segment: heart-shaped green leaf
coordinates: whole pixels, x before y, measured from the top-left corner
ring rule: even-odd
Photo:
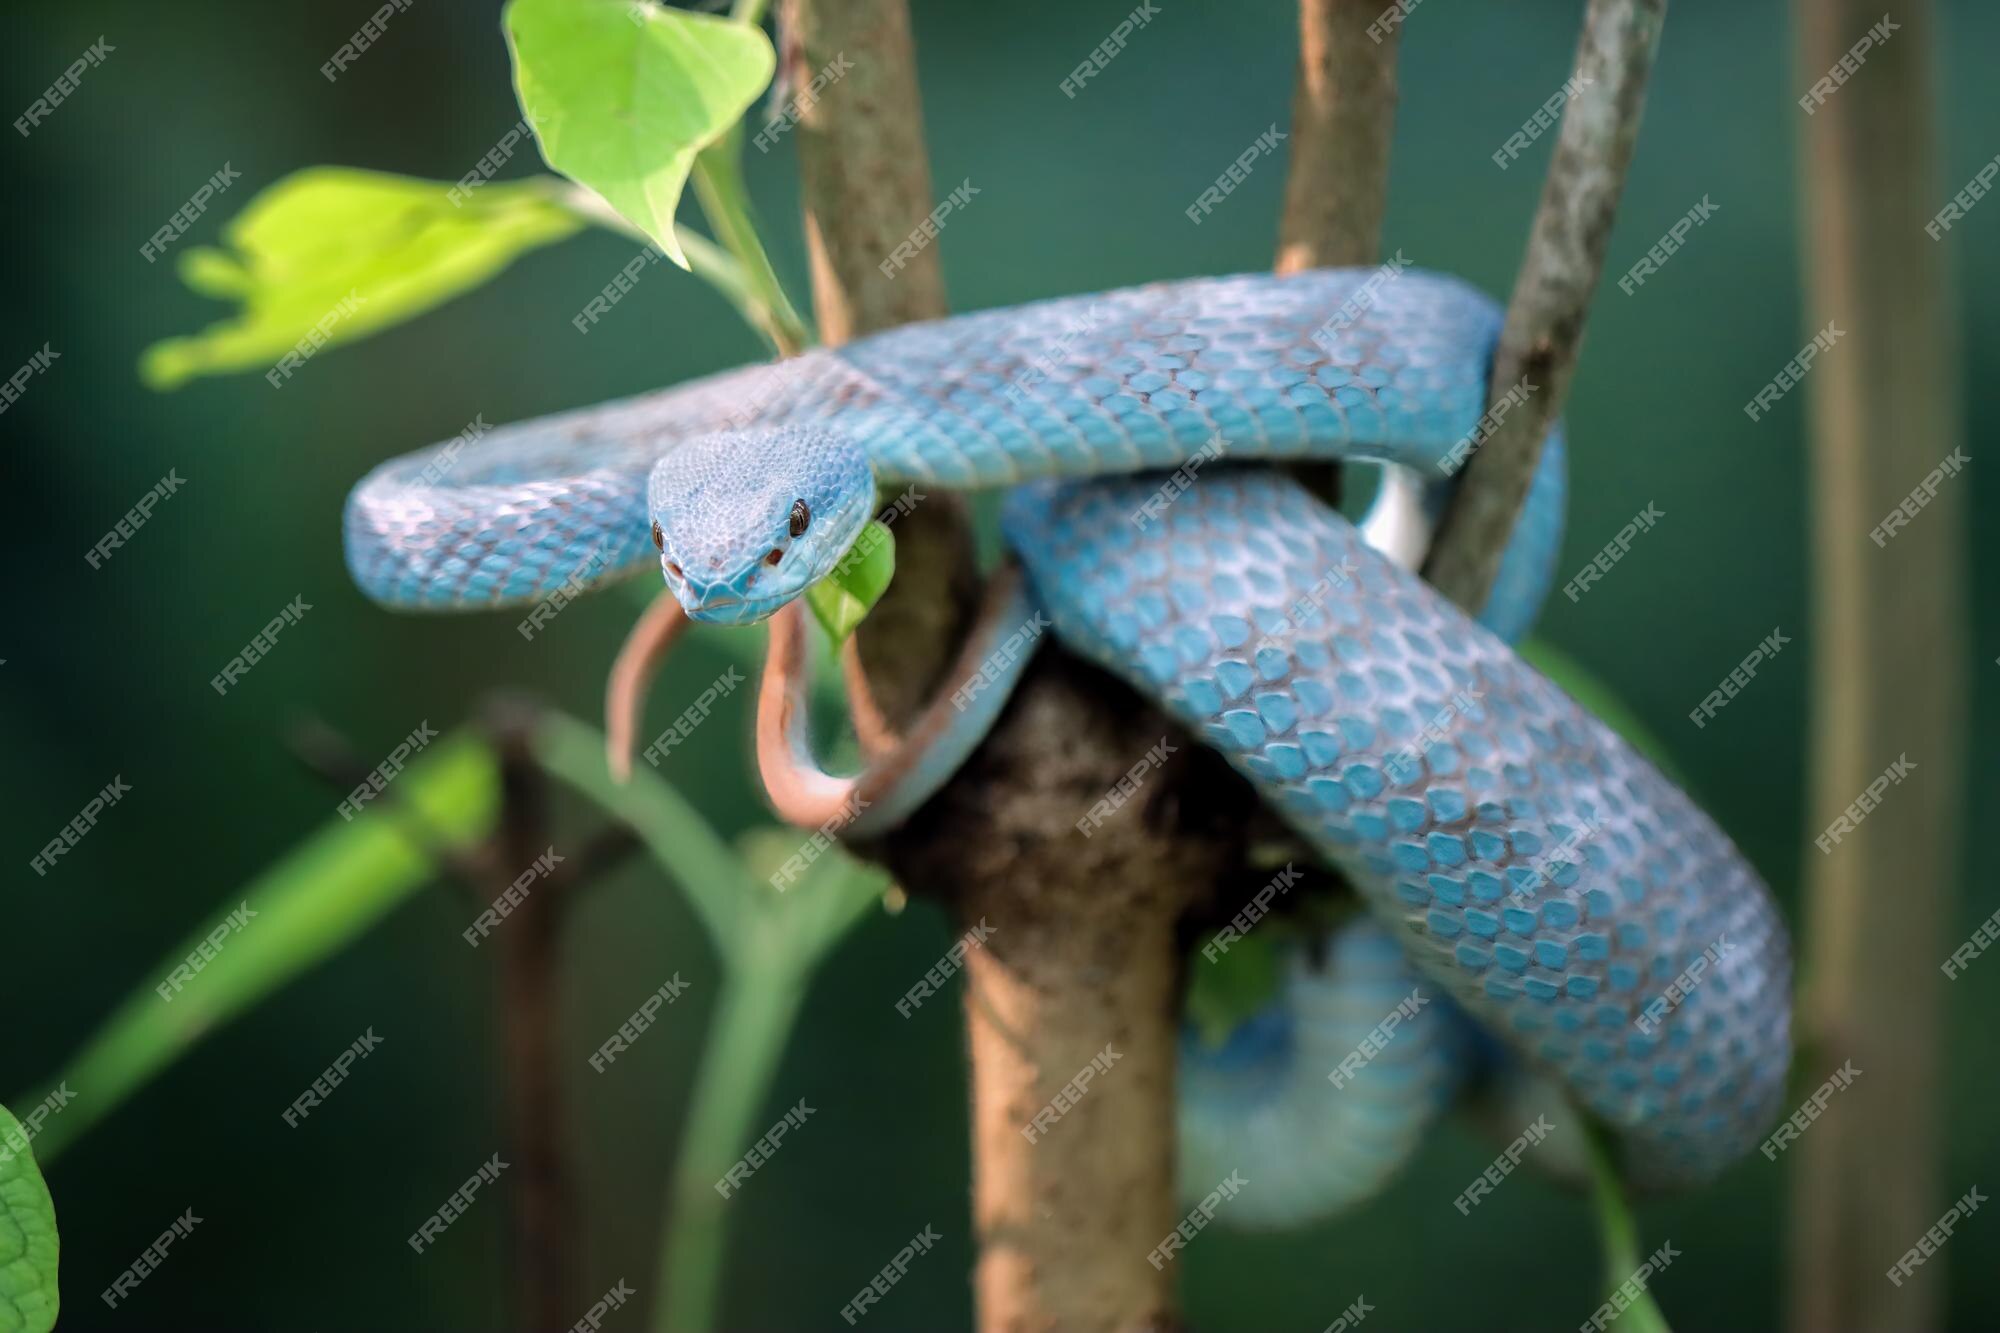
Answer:
[[[836,646],[843,642],[863,620],[890,584],[895,569],[895,541],[889,527],[878,521],[871,521],[831,572],[807,591],[807,603]]]
[[[0,1333],[46,1333],[54,1327],[59,1307],[57,1283],[59,1248],[55,1210],[21,1124],[4,1107],[0,1107]]]
[[[150,386],[168,390],[200,375],[269,367],[296,351],[300,360],[322,347],[347,342],[408,319],[482,283],[528,250],[563,239],[586,224],[560,200],[553,179],[465,186],[347,168],[312,168],[294,173],[264,190],[226,227],[227,250],[195,247],[181,256],[180,273],[187,285],[205,295],[241,302],[242,312],[193,336],[168,339],[149,347],[141,358],[140,375]]]
[[[674,231],[674,215],[697,152],[727,133],[771,80],[776,58],[767,37],[757,27],[638,0],[510,0],[502,17],[513,62],[517,96],[533,125],[545,158],[552,167],[598,194],[685,269],[687,264]]]

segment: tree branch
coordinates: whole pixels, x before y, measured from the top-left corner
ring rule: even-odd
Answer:
[[[1292,113],[1291,147],[1276,269],[1283,275],[1313,268],[1364,265],[1378,261],[1398,87],[1395,74],[1401,24],[1383,27],[1381,0],[1300,0],[1300,54]]]
[[[1929,1230],[1946,1204],[1939,1198],[1939,1050],[1946,930],[1961,872],[1965,638],[1965,482],[1945,479],[1918,516],[1877,543],[1870,532],[1964,441],[1957,348],[1949,319],[1944,251],[1955,235],[1926,236],[1930,211],[1948,196],[1937,171],[1933,5],[1915,0],[1895,10],[1896,32],[1867,53],[1864,65],[1800,120],[1806,184],[1801,200],[1810,337],[1832,322],[1841,338],[1810,374],[1814,588],[1812,836],[1824,829],[1892,762],[1906,756],[1916,770],[1829,851],[1809,850],[1802,972],[1811,982],[1801,999],[1802,1048],[1865,1071],[1800,1141],[1793,1183],[1790,1298],[1792,1328],[1885,1330],[1936,1326],[1944,1285],[1941,1253],[1892,1286],[1882,1272]],[[1883,15],[1850,0],[1796,2],[1800,90],[1825,76]]]
[[[1425,576],[1456,604],[1474,614],[1484,605],[1539,461],[1544,435],[1563,406],[1637,135],[1646,87],[1666,8],[1666,0],[1589,0],[1574,68],[1579,88],[1564,115],[1525,256],[1513,291],[1491,374],[1490,405],[1524,384],[1528,394],[1525,407],[1505,415],[1473,454],[1426,562]]]
[[[982,1329],[1120,1330],[1175,1325],[1174,1268],[1154,1269],[1145,1258],[1176,1223],[1173,1143],[1178,959],[1172,926],[1235,856],[1251,803],[1247,788],[1124,688],[1051,646],[1040,652],[993,735],[924,811],[878,850],[904,886],[950,898],[968,927],[986,924],[992,935],[966,957],[966,1010],[972,1063],[977,1305]],[[934,244],[889,279],[878,266],[932,209],[908,21],[903,0],[788,0],[783,13],[784,58],[797,87],[842,52],[853,66],[802,119],[800,148],[815,303],[826,343],[944,309]],[[903,725],[934,691],[960,640],[977,585],[958,498],[939,492],[897,522],[898,576],[859,633],[859,657],[886,725]],[[1191,760],[1149,779],[1145,792],[1086,842],[1074,824],[1164,734]],[[1120,1058],[1058,1130],[1032,1143],[1022,1127],[1109,1043]],[[1207,823],[1199,831],[1176,828],[1178,810],[1201,810]]]

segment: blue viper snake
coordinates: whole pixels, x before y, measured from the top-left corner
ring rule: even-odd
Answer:
[[[1181,1088],[1182,1179],[1196,1186],[1240,1167],[1250,1181],[1233,1220],[1278,1226],[1350,1206],[1389,1179],[1477,1064],[1499,1060],[1559,1086],[1608,1130],[1624,1173],[1643,1185],[1709,1178],[1754,1145],[1779,1106],[1789,1055],[1790,942],[1766,887],[1723,832],[1633,748],[1513,652],[1550,587],[1565,505],[1565,444],[1553,429],[1489,602],[1473,620],[1414,575],[1468,444],[1479,435],[1500,311],[1460,280],[1410,269],[1199,278],[920,323],[625,401],[500,428],[458,455],[442,445],[382,464],[355,488],[345,515],[348,567],[367,595],[394,608],[473,609],[521,603],[658,568],[673,618],[773,627],[759,726],[763,775],[780,814],[808,828],[848,815],[850,832],[876,833],[910,817],[992,725],[1025,658],[994,667],[996,645],[1040,613],[1067,648],[1122,678],[1231,763],[1313,853],[1344,874],[1368,909],[1312,950],[1286,948],[1279,997],[1217,1046],[1184,1040]],[[905,744],[848,778],[818,768],[800,724],[805,629],[799,595],[842,560],[888,491],[1007,488],[1001,526],[1012,557],[961,660],[991,686],[934,706]],[[1362,459],[1384,466],[1375,505],[1353,526],[1267,462]]]

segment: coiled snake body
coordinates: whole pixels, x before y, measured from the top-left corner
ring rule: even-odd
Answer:
[[[1283,1223],[1352,1203],[1386,1180],[1449,1098],[1474,1046],[1500,1043],[1528,1071],[1556,1079],[1614,1134],[1624,1169],[1642,1183],[1708,1177],[1753,1145],[1777,1108],[1789,1055],[1789,946],[1766,888],[1723,833],[1647,761],[1510,650],[1546,596],[1562,521],[1564,448],[1555,432],[1481,621],[1470,620],[1413,575],[1453,469],[1479,430],[1499,312],[1473,288],[1439,275],[1346,270],[1186,281],[953,317],[595,409],[502,428],[463,454],[446,445],[386,463],[357,486],[345,516],[349,567],[366,593],[395,607],[472,608],[527,601],[657,565],[689,617],[730,624],[773,616],[797,653],[797,595],[835,566],[875,509],[877,489],[1010,487],[1002,529],[1029,577],[995,624],[1040,605],[1067,646],[1125,678],[1230,760],[1292,829],[1355,885],[1373,913],[1330,939],[1321,959],[1290,953],[1281,999],[1215,1049],[1184,1044],[1183,1177],[1200,1187],[1238,1165],[1269,1183],[1231,1205],[1235,1221]],[[863,824],[903,819],[943,780],[996,714],[1005,688],[917,733],[916,751],[874,778]],[[1388,465],[1376,503],[1357,529],[1257,459],[1368,459]],[[850,790],[817,770],[793,736],[789,755],[765,758],[766,779],[787,815]]]

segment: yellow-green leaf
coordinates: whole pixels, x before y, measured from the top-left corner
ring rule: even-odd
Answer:
[[[770,82],[776,59],[767,37],[755,26],[636,0],[510,0],[503,17],[518,94],[550,166],[600,195],[683,268],[688,266],[673,228],[678,202],[697,153],[726,134]]]
[[[831,572],[807,591],[807,602],[815,616],[836,645],[842,643],[862,621],[892,581],[895,564],[895,541],[889,528],[879,521],[871,521]]]
[[[59,1245],[54,1205],[21,1125],[5,1107],[0,1107],[0,1333],[46,1333],[55,1326],[59,1305],[57,1285]]]
[[[141,358],[140,375],[152,387],[170,390],[199,375],[263,369],[280,385],[313,353],[411,318],[486,281],[524,252],[563,239],[586,224],[557,194],[550,179],[465,186],[348,168],[319,167],[298,171],[262,191],[225,229],[227,249],[191,248],[180,259],[179,272],[190,288],[204,295],[241,304],[238,313],[191,336],[166,339],[148,348]]]

